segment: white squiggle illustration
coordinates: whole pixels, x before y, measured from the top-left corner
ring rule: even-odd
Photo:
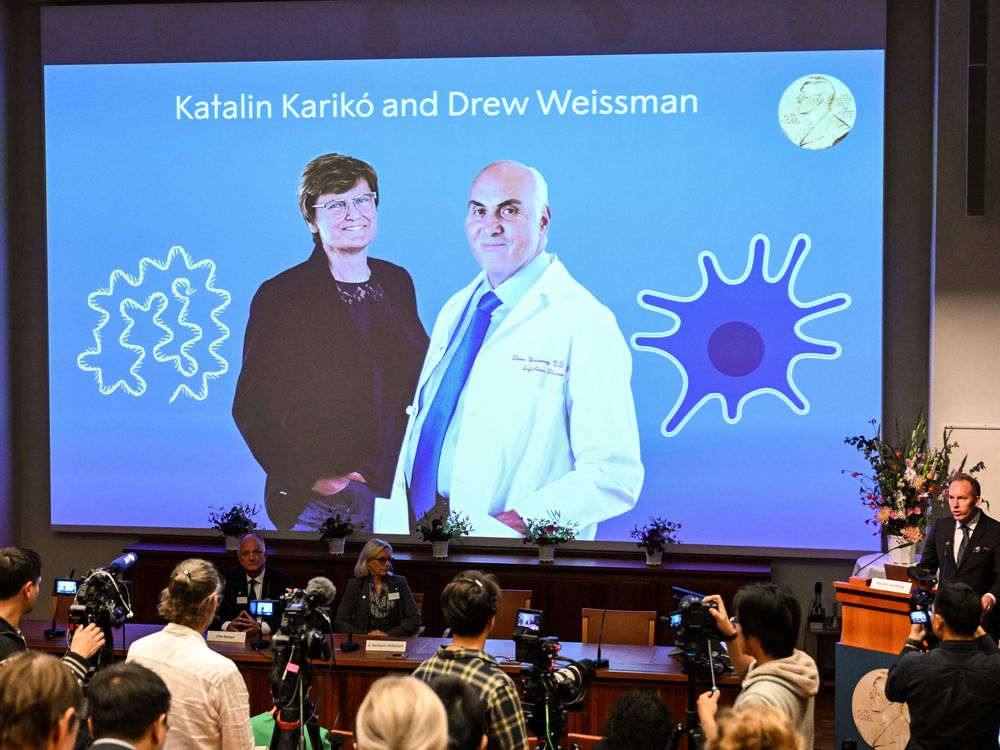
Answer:
[[[140,260],[138,274],[133,276],[120,269],[112,271],[108,286],[88,294],[88,306],[101,316],[93,332],[95,345],[78,354],[77,365],[83,371],[93,373],[101,394],[110,395],[119,390],[136,397],[143,395],[149,387],[142,373],[150,351],[153,363],[166,364],[183,380],[171,392],[169,403],[181,395],[200,401],[208,397],[208,382],[228,372],[229,363],[218,351],[230,335],[230,329],[218,318],[231,303],[231,293],[216,286],[216,263],[209,259],[195,262],[181,246],[173,246],[164,262],[146,256]],[[147,331],[144,340],[134,335],[139,317],[162,333],[158,339]],[[110,325],[112,317],[110,309],[118,312],[121,325],[117,337]],[[105,348],[105,340],[117,340],[120,349]]]

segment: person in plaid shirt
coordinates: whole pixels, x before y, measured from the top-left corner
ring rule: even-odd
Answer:
[[[483,649],[494,624],[500,590],[496,577],[473,569],[458,574],[442,591],[442,611],[453,635],[449,646],[441,646],[435,654],[421,664],[414,673],[414,677],[428,682],[441,675],[453,675],[467,682],[480,696],[486,707],[488,750],[525,750],[529,748],[527,728],[519,696],[512,680]]]

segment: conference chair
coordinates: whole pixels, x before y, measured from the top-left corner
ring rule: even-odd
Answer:
[[[567,740],[569,747],[581,750],[591,750],[599,743],[605,739],[601,736],[591,735],[569,732],[567,736]]]
[[[530,608],[533,590],[501,589],[501,594],[497,610],[495,624],[490,638],[497,639],[508,639],[512,638],[516,622],[517,609]]]
[[[423,620],[423,613],[424,593],[411,592],[418,610],[421,616],[421,620]],[[421,625],[415,635],[417,637],[422,636],[426,628],[426,625]]]
[[[596,643],[600,640],[604,643],[653,646],[655,637],[656,611],[606,610],[599,608],[582,608],[582,643]],[[601,638],[602,619],[603,617],[603,638]]]

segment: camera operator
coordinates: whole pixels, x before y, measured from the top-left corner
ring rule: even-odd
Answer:
[[[1000,729],[1000,654],[994,641],[981,627],[982,599],[974,589],[963,583],[949,583],[939,587],[933,606],[930,624],[940,643],[928,653],[921,653],[924,625],[914,624],[895,665],[890,668],[885,687],[886,696],[889,700],[906,703],[910,712],[910,741],[907,747],[916,750],[966,748],[997,748]]]
[[[0,549],[0,663],[15,654],[27,651],[26,641],[19,629],[20,622],[33,608],[40,594],[41,578],[41,559],[37,552],[27,548],[7,547]],[[63,663],[82,685],[94,669],[91,660],[101,649],[105,640],[103,632],[97,625],[92,623],[78,630],[73,634],[68,653],[63,658]]]
[[[705,602],[714,602],[717,607],[710,610],[722,635],[728,642],[728,652],[736,674],[744,677],[742,690],[735,700],[734,709],[749,706],[768,706],[778,709],[788,717],[803,738],[805,748],[813,747],[814,701],[820,685],[818,670],[812,658],[796,648],[801,622],[801,606],[788,590],[768,582],[744,587],[736,595],[734,601],[735,617],[730,621],[721,597],[717,595],[707,596]],[[713,689],[698,698],[698,712],[706,737],[711,741],[716,735],[715,715],[718,708],[719,692]]]
[[[475,570],[460,572],[443,590],[441,600],[444,617],[452,633],[452,642],[442,647],[415,670],[414,677],[427,682],[444,675],[454,675],[466,682],[476,691],[486,707],[488,750],[527,750],[529,745],[524,713],[513,681],[484,650],[485,642],[493,628],[500,592],[499,585],[495,576]]]

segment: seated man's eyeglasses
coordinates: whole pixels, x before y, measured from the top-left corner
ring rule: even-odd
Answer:
[[[312,205],[313,208],[324,208],[333,218],[339,218],[347,214],[349,207],[354,206],[359,212],[366,213],[370,213],[374,208],[377,194],[373,192],[359,195],[349,200],[339,199],[331,200],[325,203]]]

